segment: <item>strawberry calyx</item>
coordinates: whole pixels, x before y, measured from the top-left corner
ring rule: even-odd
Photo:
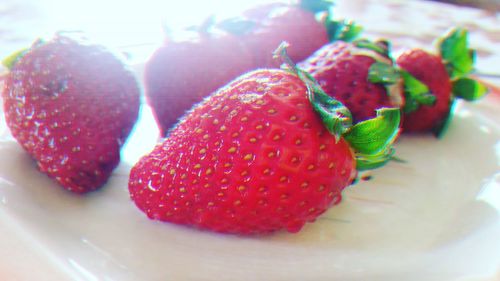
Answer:
[[[371,41],[367,39],[361,38],[362,39],[357,39],[353,41],[354,46],[358,47],[357,48],[370,50],[374,52],[387,58],[389,58],[389,51],[390,47],[389,42],[385,40]]]
[[[340,41],[350,42],[357,38],[362,31],[363,31],[363,27],[351,20],[345,19],[337,19],[333,17],[332,9],[334,5],[334,0],[299,0],[299,6],[303,9],[309,11],[317,15],[317,17],[323,24],[327,31],[328,37],[330,42],[341,40]]]
[[[44,40],[40,38],[33,43],[31,47],[19,49],[20,50],[15,51],[1,61],[2,65],[8,69],[9,70],[11,70],[14,66],[20,59],[22,57],[28,52],[29,52],[31,48],[38,46],[45,43],[45,40]]]
[[[480,82],[471,78],[470,75],[473,71],[476,54],[475,50],[468,48],[468,31],[463,28],[455,27],[449,31],[442,37],[438,39],[437,43],[441,57],[449,74],[453,86],[452,91],[453,96],[459,98],[469,101],[478,100],[488,93],[488,88]]]
[[[439,38],[437,42],[440,54],[443,60],[449,74],[452,79],[469,74],[473,70],[473,66],[475,59],[475,51],[468,48],[468,31],[462,28],[453,28],[444,35],[443,37]]]
[[[405,104],[402,110],[406,113],[414,112],[418,109],[420,105],[426,105],[430,106],[434,105],[436,101],[436,97],[431,93],[429,88],[423,83],[408,72],[401,69],[399,71],[402,78],[404,82]]]
[[[16,51],[2,60],[2,65],[6,67],[10,71],[13,67],[22,56],[24,56],[29,49],[30,48],[25,48]]]
[[[455,96],[468,101],[473,101],[478,99],[485,95],[489,90],[484,84],[477,81],[469,77],[463,77],[456,80],[452,82],[452,91]]]
[[[350,42],[356,39],[363,30],[362,26],[355,23],[354,21],[346,19],[334,19],[329,13],[324,20],[324,26],[326,27],[329,39],[330,42],[337,41],[341,41]]]
[[[364,39],[359,39],[353,42],[354,47],[351,52],[357,55],[368,56],[374,59],[376,61],[369,67],[367,81],[376,84],[380,84],[384,86],[391,103],[395,107],[403,107],[404,103],[403,78],[399,70],[393,66],[393,61],[390,55],[390,42],[385,40],[371,41]]]
[[[384,108],[377,110],[377,117],[353,124],[352,119],[352,115],[347,107],[339,101],[325,93],[321,88],[316,80],[308,73],[298,68],[286,53],[287,43],[282,43],[275,52],[275,56],[280,58],[284,63],[284,69],[296,75],[303,81],[307,88],[307,92],[309,100],[314,109],[319,115],[328,131],[334,136],[337,141],[342,137],[350,144],[355,153],[358,171],[377,168],[384,165],[393,158],[394,151],[393,144],[399,134],[400,116],[400,108]]]
[[[286,51],[288,44],[284,42],[275,50],[275,57],[280,58],[284,63],[284,68],[299,77],[303,81],[307,88],[308,99],[315,110],[320,116],[324,124],[330,133],[335,136],[336,140],[338,141],[342,135],[352,127],[352,115],[348,108],[344,106],[341,102],[335,99],[324,92],[314,78],[308,73],[298,68],[288,55]]]
[[[373,83],[380,83],[386,86],[388,93],[390,92],[389,85],[399,84],[403,80],[405,101],[403,108],[404,113],[409,113],[417,110],[420,105],[433,105],[436,101],[436,97],[432,94],[427,86],[412,75],[406,71],[383,62],[375,62],[370,67],[368,76],[368,80]]]
[[[393,158],[394,150],[392,145],[399,133],[400,117],[400,112],[399,108],[382,108],[377,110],[377,117],[357,123],[346,132],[343,136],[345,140],[349,142],[356,154],[357,168],[360,171],[378,168],[384,165]]]
[[[383,62],[377,61],[371,65],[368,74],[368,78],[369,82],[375,83],[388,84],[392,84],[396,83],[401,79],[401,75],[398,69],[389,64]]]

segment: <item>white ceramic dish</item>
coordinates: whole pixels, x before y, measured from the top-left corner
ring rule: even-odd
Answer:
[[[402,137],[397,146],[398,156],[408,163],[394,163],[371,173],[372,178],[347,189],[342,203],[325,214],[315,224],[309,224],[298,234],[279,233],[264,237],[243,237],[215,234],[169,224],[151,221],[133,205],[128,196],[127,183],[129,169],[138,157],[153,147],[157,134],[149,109],[143,108],[141,121],[123,152],[124,159],[104,189],[84,196],[77,196],[63,190],[54,182],[37,171],[34,164],[10,135],[1,116],[0,125],[0,248],[7,252],[0,257],[0,280],[297,280],[499,280],[500,250],[500,95],[494,94],[475,104],[458,104],[454,119],[446,135],[440,140],[429,137]]]

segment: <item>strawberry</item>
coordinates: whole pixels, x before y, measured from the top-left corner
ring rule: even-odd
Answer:
[[[450,113],[452,100],[451,91],[452,87],[449,75],[440,57],[429,53],[421,49],[412,49],[401,54],[397,60],[397,64],[403,69],[409,73],[425,85],[426,91],[431,91],[433,95],[429,100],[429,104],[420,106],[418,110],[413,111],[407,110],[404,116],[403,128],[405,132],[421,132],[430,131],[436,128],[442,127],[442,123],[446,120]],[[417,107],[416,102],[413,106]],[[411,105],[409,103],[406,108]]]
[[[145,68],[145,90],[147,101],[152,108],[157,122],[161,130],[161,135],[165,135],[170,127],[177,122],[178,118],[195,103],[199,102],[210,93],[241,74],[253,68],[251,55],[240,43],[236,37],[230,34],[218,35],[200,31],[194,39],[179,41],[170,41],[158,49],[148,61]]]
[[[405,94],[407,102],[404,108],[405,113],[403,127],[403,132],[412,133],[433,132],[438,135],[442,134],[443,130],[447,125],[455,98],[460,98],[471,101],[478,99],[485,95],[487,91],[486,87],[468,76],[473,69],[475,53],[467,47],[467,30],[457,28],[450,31],[438,41],[440,55],[435,55],[420,49],[411,49],[401,54],[397,59],[397,64],[401,67],[405,85]]]
[[[326,93],[343,103],[351,111],[354,121],[357,122],[373,118],[376,114],[377,109],[384,107],[399,107],[403,104],[402,89],[399,77],[395,71],[389,72],[392,67],[392,62],[389,56],[387,42],[372,43],[366,40],[357,40],[351,43],[342,41],[338,41],[325,45],[304,61],[299,63],[300,67],[311,74],[319,83]],[[385,71],[380,71],[380,66],[384,66]]]
[[[143,157],[131,170],[128,189],[135,204],[152,219],[187,225],[219,232],[242,234],[261,234],[283,229],[293,232],[299,231],[306,222],[311,222],[333,205],[340,203],[342,190],[354,180],[358,170],[383,165],[391,156],[391,144],[397,133],[399,122],[399,109],[386,109],[379,111],[379,117],[352,126],[349,112],[342,104],[326,95],[308,76],[288,60],[289,70],[263,69],[254,71],[241,76],[211,95],[186,114],[164,141],[157,145],[151,153]]]
[[[126,139],[137,118],[140,94],[138,85],[133,75],[115,55],[98,45],[94,45],[73,36],[60,33],[49,41],[37,41],[31,47],[8,58],[4,63],[10,70],[4,81],[3,98],[5,118],[12,134],[37,163],[39,169],[55,180],[66,189],[78,193],[82,193],[97,189],[104,184],[120,160],[120,148]]]
[[[195,39],[174,40],[170,38],[155,53],[147,62],[145,70],[145,86],[147,99],[152,108],[162,135],[166,135],[168,131],[187,110],[220,87],[242,74],[253,69],[275,65],[272,59],[272,51],[283,41],[287,41],[291,44],[290,53],[294,60],[301,60],[329,41],[325,26],[316,20],[313,13],[298,6],[274,3],[253,8],[244,12],[241,16],[216,22],[210,17],[198,30]],[[315,0],[312,2],[321,2],[321,0]]]
[[[274,67],[279,66],[273,58],[273,52],[280,43],[284,41],[289,43],[289,56],[295,61],[300,61],[306,58],[323,45],[327,44],[329,40],[327,30],[325,26],[315,18],[315,14],[309,10],[309,6],[303,5],[291,5],[283,3],[273,3],[265,5],[258,6],[243,12],[241,18],[223,22],[222,28],[228,28],[228,25],[234,24],[240,21],[246,21],[249,28],[241,33],[240,38],[252,53],[255,67]]]

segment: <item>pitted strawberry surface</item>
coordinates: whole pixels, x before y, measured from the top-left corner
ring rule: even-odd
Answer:
[[[104,184],[120,160],[120,149],[131,130],[137,118],[139,106],[139,88],[134,76],[117,57],[100,46],[88,44],[60,34],[50,41],[36,43],[16,60],[6,77],[3,92],[4,110],[7,122],[12,134],[37,163],[40,170],[56,180],[65,188],[77,193],[82,193],[96,189]]]
[[[305,85],[296,76],[280,70],[260,70],[246,75],[228,85],[192,111],[149,156],[145,157],[132,169],[129,186],[132,198],[140,209],[144,211],[150,218],[191,225],[222,232],[241,233],[263,233],[285,228],[292,232],[298,231],[305,222],[312,221],[332,205],[340,201],[342,189],[352,181],[356,173],[353,153],[345,141],[336,142],[333,136],[327,132],[307,100]]]

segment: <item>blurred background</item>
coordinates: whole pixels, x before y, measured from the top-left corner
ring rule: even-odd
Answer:
[[[435,0],[433,1],[444,2],[459,5],[469,6],[471,7],[475,7],[492,11],[496,11],[496,12],[500,11],[500,0]]]
[[[233,14],[246,7],[260,3],[269,2],[269,0],[214,0],[210,1],[196,0],[185,1],[163,0],[120,1],[116,0],[103,1],[99,0],[76,1],[72,0],[0,0],[0,57],[25,46],[38,37],[50,37],[55,30],[84,30],[95,39],[113,47],[120,47],[157,44],[163,40],[163,29],[167,26],[174,28],[199,23],[203,18],[212,13],[225,14]],[[336,0],[338,11],[341,16],[372,17],[377,16],[368,14],[379,6],[406,10],[406,7],[419,6],[419,2],[436,3],[436,1],[396,0],[373,1],[367,0]],[[455,5],[464,5],[476,7],[498,19],[498,13],[500,9],[500,0],[441,0]],[[418,14],[410,13],[414,21],[418,21]],[[454,15],[449,14],[450,22],[455,21]],[[390,21],[391,26],[398,24]],[[419,25],[427,25],[423,21]]]
[[[169,29],[174,30],[199,24],[205,20],[208,15],[217,14],[223,17],[233,15],[250,6],[268,2],[293,2],[293,0],[193,0],[188,1],[166,0],[150,0],[132,1],[110,0],[106,1],[96,0],[0,0],[0,58],[4,58],[15,51],[28,46],[37,38],[50,38],[57,31],[83,31],[93,40],[126,54],[133,65],[141,65],[165,39],[165,30]],[[477,68],[484,73],[499,75],[500,51],[500,0],[348,0],[334,0],[335,4],[333,11],[334,17],[354,20],[365,27],[363,36],[374,39],[383,38],[391,40],[394,53],[409,47],[422,47],[433,50],[432,42],[451,27],[459,25],[470,30],[471,46],[478,50]]]

